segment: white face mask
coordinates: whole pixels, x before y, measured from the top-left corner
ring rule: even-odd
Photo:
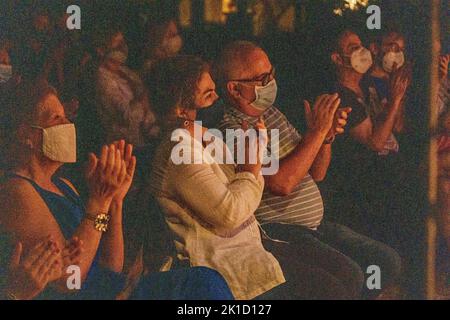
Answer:
[[[404,53],[401,51],[397,52],[393,52],[391,51],[387,53],[386,53],[383,58],[383,69],[388,73],[392,72],[393,66],[395,62],[396,64],[398,69],[404,65],[405,61]]]
[[[12,75],[12,66],[10,65],[0,64],[0,83],[5,83],[11,79]]]
[[[181,36],[177,35],[179,36],[172,37],[168,39],[165,39],[162,45],[162,46],[164,50],[168,56],[173,56],[179,53],[182,47],[183,43]]]
[[[271,107],[274,103],[276,99],[277,93],[277,84],[275,79],[273,79],[265,86],[255,86],[255,94],[256,98],[254,102],[250,103],[252,104],[250,105],[256,109],[263,111],[266,110]]]
[[[372,58],[371,52],[367,49],[363,47],[361,47],[361,48],[353,52],[351,56],[351,65],[355,71],[356,71],[361,74],[364,74],[369,70],[373,63]]]
[[[62,125],[58,125],[47,128],[43,128],[38,126],[31,126],[31,127],[43,130],[43,137],[42,150],[44,155],[51,160],[63,163],[76,163],[76,132],[74,124],[64,124]]]

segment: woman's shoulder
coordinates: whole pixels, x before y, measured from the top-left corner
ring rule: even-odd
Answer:
[[[1,196],[9,197],[12,196],[24,196],[33,195],[35,192],[36,194],[35,189],[30,182],[25,179],[18,178],[14,177],[7,177],[0,187],[1,191]]]
[[[2,215],[4,218],[6,214],[14,212],[22,214],[28,212],[32,209],[37,209],[41,210],[43,203],[41,198],[36,190],[30,182],[24,179],[16,178],[9,178],[1,185],[0,190],[0,201],[2,204]]]

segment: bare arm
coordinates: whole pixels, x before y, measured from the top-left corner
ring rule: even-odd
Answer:
[[[108,268],[113,271],[118,273],[122,272],[124,261],[124,243],[123,238],[122,215],[122,201],[112,201],[110,208],[110,213],[112,218],[108,226],[108,230],[103,237],[101,242],[100,253],[100,264]]]
[[[100,261],[101,264],[118,273],[122,272],[124,263],[124,253],[123,222],[123,202],[132,182],[134,175],[136,164],[136,158],[132,155],[133,151],[133,146],[130,144],[126,145],[124,140],[113,143],[120,154],[122,162],[121,174],[124,178],[124,181],[118,189],[113,198],[110,207],[109,212],[111,216],[111,220],[109,224],[108,230],[103,237],[101,244]]]
[[[386,110],[373,122],[369,117],[355,127],[351,129],[350,133],[353,138],[363,144],[375,151],[382,151],[387,140],[392,133],[398,119],[403,99],[411,79],[411,69],[409,67],[396,70],[390,83],[390,97]]]
[[[312,165],[310,171],[312,178],[316,181],[321,181],[325,178],[331,161],[332,149],[331,144],[323,144]]]
[[[61,232],[57,223],[46,205],[31,185],[25,181],[13,181],[10,186],[6,187],[2,195],[2,201],[5,205],[5,209],[0,222],[10,231],[14,233],[22,242],[27,249],[35,246],[39,242],[48,235],[51,235],[59,248],[64,248],[66,245],[66,240]],[[97,250],[101,235],[99,232],[94,229],[91,221],[84,219],[75,232],[75,235],[82,239],[84,244],[83,252],[80,258],[79,266],[81,270],[82,279],[84,279],[89,269]],[[57,282],[57,286],[62,289],[66,288],[66,274],[64,273],[62,278]],[[93,208],[97,204],[91,203],[87,208]]]
[[[356,140],[362,144],[366,145],[371,149],[375,151],[381,151],[384,147],[387,140],[391,134],[396,120],[397,113],[399,109],[400,105],[400,101],[394,101],[391,105],[387,110],[387,112],[382,119],[380,119],[374,124],[369,116],[362,122],[358,125],[350,130],[350,135]]]
[[[290,194],[297,184],[310,172],[318,178],[325,174],[329,164],[330,150],[324,149],[313,169],[313,165],[322,148],[323,143],[332,126],[336,111],[340,103],[337,93],[334,95],[321,95],[316,101],[313,110],[310,109],[309,103],[305,102],[305,112],[309,129],[308,130],[299,144],[287,157],[281,160],[278,172],[274,175],[265,177],[266,183],[269,189],[273,194],[282,196]]]

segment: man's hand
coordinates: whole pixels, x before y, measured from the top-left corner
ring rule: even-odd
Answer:
[[[402,68],[398,69],[396,63],[394,63],[392,71],[392,75],[390,81],[390,94],[391,102],[400,103],[403,99],[405,95],[406,91],[409,86],[411,82],[412,76],[412,64],[405,64]]]
[[[315,131],[324,135],[325,136],[331,129],[335,120],[335,115],[341,101],[337,93],[332,95],[325,94],[318,97],[315,102],[313,109],[307,100],[304,100],[305,114],[308,130]]]
[[[352,109],[351,107],[347,107],[345,108],[339,108],[336,113],[335,115],[335,119],[332,127],[328,133],[326,139],[331,139],[335,136],[344,133],[344,127],[346,126],[349,113],[351,113]]]
[[[450,60],[450,54],[448,54],[440,56],[439,63],[439,76],[440,80],[441,80],[445,79],[448,75],[448,68]]]

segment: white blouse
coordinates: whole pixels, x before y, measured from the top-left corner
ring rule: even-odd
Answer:
[[[235,166],[216,163],[211,155],[203,147],[202,143],[196,140],[186,131],[181,142],[172,142],[168,136],[159,147],[154,160],[151,182],[148,187],[155,196],[161,207],[175,243],[178,259],[188,261],[191,266],[205,266],[216,270],[222,274],[236,299],[252,299],[285,282],[281,267],[273,255],[265,250],[262,244],[259,227],[254,214],[260,203],[265,182],[261,175],[257,180],[254,175],[247,172],[235,173]],[[192,153],[205,159],[201,164],[175,164],[171,159],[171,153],[175,144],[180,144]]]

